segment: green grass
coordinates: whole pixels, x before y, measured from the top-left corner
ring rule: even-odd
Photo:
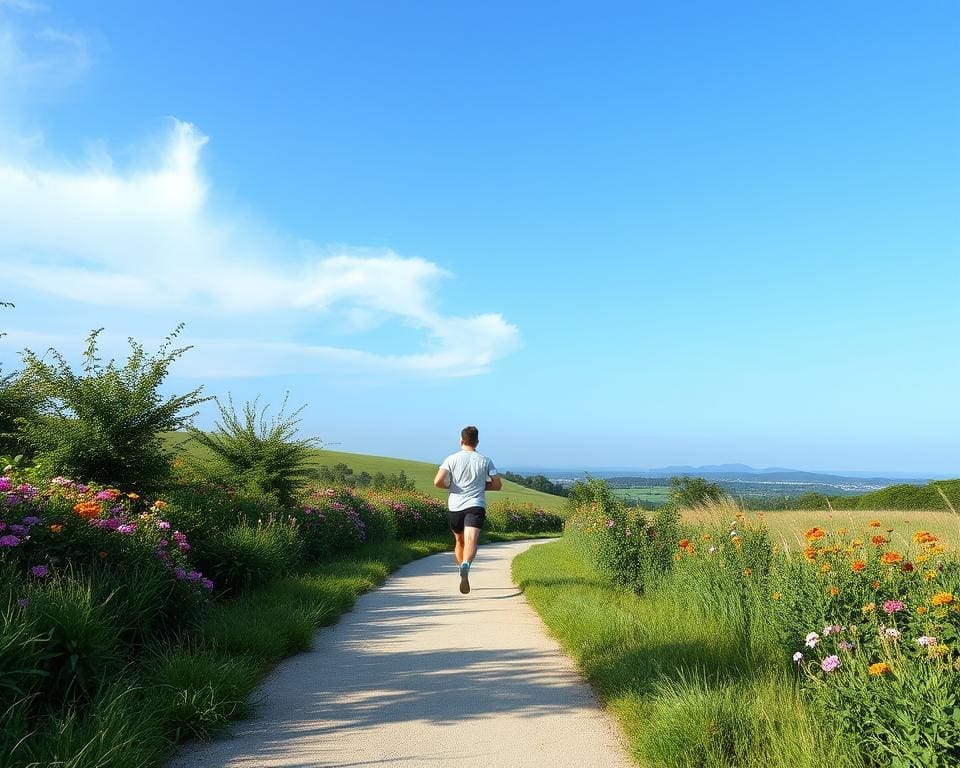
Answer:
[[[316,466],[345,464],[357,474],[365,471],[372,475],[376,473],[395,474],[402,471],[415,482],[416,490],[446,501],[447,492],[434,487],[433,482],[439,462],[444,457],[439,455],[437,464],[379,456],[324,450],[316,450],[310,462]],[[566,499],[530,489],[503,479],[503,490],[498,492],[488,492],[488,504],[492,504],[501,499],[505,499],[518,503],[531,503],[546,510],[560,512],[566,508]],[[181,433],[166,433],[165,438],[171,446],[184,444],[184,451],[200,454],[204,449],[194,443],[184,443],[187,436]]]
[[[591,567],[568,539],[530,549],[514,560],[513,574],[529,601],[621,722],[636,763],[647,768],[714,768],[737,766],[788,768],[837,768],[854,765],[848,755],[853,752],[820,731],[816,720],[801,704],[790,672],[772,649],[768,654],[745,654],[730,626],[694,608],[683,591],[665,584],[644,598],[617,589]]]
[[[663,505],[666,505],[670,500],[671,488],[666,486],[646,486],[642,487],[620,488],[612,489],[614,494],[618,497],[626,501],[639,501]]]

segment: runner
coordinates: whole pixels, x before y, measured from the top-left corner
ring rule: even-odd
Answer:
[[[460,451],[447,457],[440,466],[433,484],[439,488],[449,489],[448,510],[448,520],[455,539],[454,556],[459,567],[460,583],[460,592],[467,595],[470,591],[469,570],[476,555],[479,534],[485,519],[486,501],[485,490],[499,491],[502,486],[501,479],[492,461],[476,450],[479,440],[478,429],[474,426],[467,426],[461,431]]]

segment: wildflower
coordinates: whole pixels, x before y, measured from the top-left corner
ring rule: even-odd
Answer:
[[[156,500],[151,508],[155,511],[159,511],[163,509],[167,506],[167,502],[160,500]]]
[[[95,502],[80,502],[73,506],[73,511],[79,516],[85,519],[92,519],[97,517],[102,511],[102,510],[99,504]]]
[[[711,546],[708,551],[711,554],[715,553],[717,551],[717,547],[715,546]]]
[[[804,555],[807,560],[813,560],[816,558],[818,551],[815,547],[806,547],[804,550]]]
[[[856,643],[844,640],[838,643],[838,647],[845,651],[853,651],[856,647]]]
[[[120,533],[124,534],[129,535],[133,534],[136,530],[136,525],[132,523],[126,523],[118,526],[116,530]]]
[[[939,573],[935,570],[931,570],[924,573],[924,580],[929,582],[934,580],[938,577]]]
[[[916,639],[917,644],[922,647],[932,647],[937,645],[937,638],[929,636],[922,636]]]
[[[941,643],[927,648],[928,654],[931,658],[940,658],[949,653],[949,647],[945,644]]]
[[[679,548],[684,549],[688,547],[690,543],[688,539],[684,538],[679,541]]]
[[[828,563],[823,563],[821,566],[821,572],[826,573],[830,572],[832,570],[832,566]]]
[[[888,638],[895,640],[900,639],[901,635],[900,631],[893,627],[889,627],[884,629],[884,635]]]
[[[12,548],[17,546],[20,544],[20,540],[17,536],[10,534],[0,537],[0,547],[5,547]]]
[[[798,651],[794,654],[792,658],[795,663],[800,663],[803,659],[803,653]]]
[[[871,584],[872,589],[877,590],[879,590],[880,586],[880,582],[875,580]]]
[[[157,528],[161,530],[169,530],[171,526],[169,522],[161,520],[157,520]]]
[[[805,538],[809,541],[815,541],[820,539],[825,536],[825,531],[818,527],[814,527],[805,533]]]
[[[775,601],[779,601],[781,598],[781,594],[779,591],[775,591],[772,595],[772,599]]]
[[[833,597],[837,596],[839,594],[840,590],[835,586],[831,586],[828,590],[829,595]]]
[[[952,604],[955,600],[954,595],[950,592],[939,592],[932,596],[930,600],[930,603],[935,606],[940,606]]]
[[[752,569],[750,568],[746,568],[744,569],[743,570],[743,576],[748,577],[752,575]]]
[[[881,535],[876,535],[871,538],[871,543],[877,546],[881,546],[890,542],[885,536]]]
[[[678,552],[674,554],[674,559],[675,561],[679,561],[681,559],[681,555],[680,552]]]
[[[612,528],[615,524],[615,523],[612,519],[608,519],[606,523],[606,527],[608,528]]]
[[[891,666],[886,662],[878,662],[869,666],[868,671],[871,676],[881,676],[892,672]]]
[[[912,572],[914,569],[914,564],[908,561],[903,563],[901,567],[904,572]]]
[[[827,673],[831,673],[841,666],[840,658],[834,654],[825,658],[821,663],[821,669]]]
[[[870,602],[862,607],[862,614],[866,614],[874,612],[876,607],[874,602]]]
[[[201,585],[204,589],[208,590],[212,590],[214,587],[214,582],[208,578],[201,578]]]
[[[48,567],[44,565],[37,565],[30,568],[31,575],[37,578],[46,578],[50,572]]]
[[[829,636],[832,634],[837,634],[841,632],[842,628],[838,625],[829,625],[824,627],[823,632],[823,636]]]
[[[132,492],[126,494],[128,499],[136,501],[141,497],[137,494]]]
[[[815,632],[811,632],[806,636],[805,640],[805,644],[810,648],[814,648],[819,642],[821,638],[819,634]]]
[[[712,535],[710,533],[706,533],[702,535],[703,540],[708,541],[712,539]]]
[[[916,610],[917,614],[921,615],[925,615],[928,611],[928,609],[924,606],[918,606]]]
[[[865,562],[861,560],[857,560],[852,564],[851,569],[854,572],[859,572],[863,570],[866,566]]]
[[[39,524],[41,522],[39,517],[33,516],[28,516],[23,518],[22,524],[30,526]]]
[[[903,602],[896,600],[888,600],[883,603],[883,609],[885,613],[890,614],[902,611],[904,608]]]
[[[899,553],[892,551],[888,551],[883,554],[881,558],[882,562],[889,565],[895,564],[899,562],[903,559]]]
[[[181,567],[177,567],[174,571],[175,576],[178,580],[182,580],[186,579],[187,575],[185,569]]]
[[[880,527],[882,521],[878,520],[874,519],[874,520],[869,521],[868,525],[871,527]]]
[[[17,606],[21,608],[25,608],[29,606],[30,602],[29,598],[19,598],[16,602]]]

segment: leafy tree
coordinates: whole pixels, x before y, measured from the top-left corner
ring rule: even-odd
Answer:
[[[0,377],[0,455],[11,461],[21,457],[28,457],[32,452],[19,433],[18,419],[35,412],[39,404],[39,399],[35,390],[25,384],[17,372]],[[0,301],[0,308],[14,308],[12,303]],[[0,333],[0,338],[6,335],[5,331]]]
[[[676,507],[693,507],[721,501],[726,497],[726,493],[722,487],[715,483],[711,483],[700,477],[681,476],[683,477],[671,477],[671,498]]]
[[[95,330],[88,335],[81,373],[74,372],[67,360],[57,350],[49,349],[50,363],[28,350],[23,353],[25,368],[22,374],[23,385],[31,389],[40,404],[35,412],[26,411],[19,419],[22,435],[51,470],[80,480],[97,482],[132,490],[151,491],[161,488],[170,476],[172,455],[162,439],[162,433],[183,428],[196,414],[190,410],[208,398],[201,397],[201,387],[184,394],[164,398],[159,391],[171,365],[191,347],[171,348],[183,327],[181,323],[166,339],[156,354],[149,356],[142,345],[129,338],[130,356],[122,367],[112,360],[104,366],[98,356],[98,338],[103,329]]]
[[[314,451],[321,444],[318,438],[295,439],[303,405],[290,415],[286,415],[286,396],[277,415],[268,420],[266,415],[270,405],[258,409],[258,399],[245,404],[242,414],[238,414],[230,396],[227,406],[216,400],[221,416],[214,433],[205,433],[193,427],[189,430],[193,439],[210,452],[210,458],[200,459],[198,469],[212,479],[235,486],[249,493],[269,495],[285,506],[293,504],[297,486],[316,475],[308,463]]]

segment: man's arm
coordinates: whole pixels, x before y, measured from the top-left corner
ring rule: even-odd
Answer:
[[[433,482],[435,487],[443,489],[449,488],[450,484],[450,475],[447,469],[441,467],[438,471]]]

